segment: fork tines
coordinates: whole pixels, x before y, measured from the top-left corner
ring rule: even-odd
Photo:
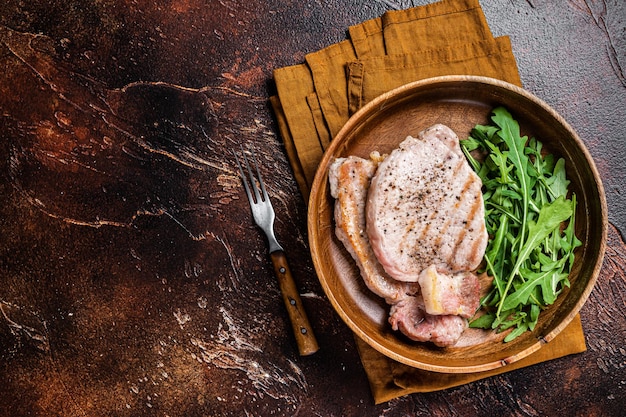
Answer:
[[[255,176],[245,152],[242,146],[241,151],[241,156],[243,160],[243,165],[242,164],[236,152],[233,151],[241,176],[246,193],[251,205],[255,202],[257,203],[263,201],[269,201],[269,197],[267,192],[259,169],[257,160],[254,151],[250,149],[251,158],[256,172],[256,178]],[[245,170],[244,172],[244,165],[247,172],[247,176]],[[259,193],[259,187],[260,186],[261,193]],[[253,200],[252,194],[254,194],[254,198]],[[257,181],[259,185],[259,186],[257,186]],[[262,193],[262,198],[261,200],[261,194]]]
[[[267,237],[271,252],[283,249],[275,238],[273,227],[275,215],[272,205],[261,175],[256,157],[252,148],[250,151],[250,159],[242,149],[241,159],[243,160],[243,164],[238,156],[234,154],[240,171],[245,191],[249,201],[255,223],[264,231]],[[254,165],[255,175],[249,161],[251,159]]]

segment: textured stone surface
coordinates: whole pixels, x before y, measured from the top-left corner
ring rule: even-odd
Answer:
[[[175,0],[159,6],[147,1],[4,1],[0,7],[0,286],[0,416],[43,416],[372,415],[620,415],[625,406],[626,274],[626,194],[624,138],[626,134],[626,7],[622,1],[481,1],[494,35],[510,34],[524,86],[556,108],[576,129],[593,154],[606,187],[610,219],[607,255],[597,286],[581,313],[589,351],[439,393],[409,396],[374,407],[352,336],[332,309],[316,279],[308,253],[305,208],[295,185],[267,102],[273,68],[302,62],[304,54],[345,38],[347,27],[391,9],[427,3],[388,0],[309,2],[282,0],[266,2]],[[291,265],[322,349],[312,357],[299,358],[260,232],[254,227],[233,167],[232,148],[247,143],[256,150],[277,211],[276,233],[290,255]]]

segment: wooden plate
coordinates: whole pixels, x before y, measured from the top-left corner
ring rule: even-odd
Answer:
[[[571,322],[589,296],[600,270],[605,248],[607,228],[607,208],[600,178],[588,151],[573,129],[548,105],[521,88],[498,80],[471,76],[444,76],[411,83],[383,95],[369,103],[351,118],[333,141],[323,157],[312,187],[308,213],[308,227],[311,252],[318,278],[334,308],[356,335],[383,354],[402,363],[425,370],[450,373],[467,373],[494,369],[519,360],[529,355],[551,340]],[[334,158],[351,155],[366,157],[373,151],[388,153],[409,135],[413,135],[436,123],[447,124],[464,140],[476,123],[487,124],[492,108],[504,105],[519,123],[523,134],[535,137],[543,142],[548,151],[565,158],[568,177],[571,181],[570,190],[577,194],[576,234],[583,244],[578,250],[570,279],[571,287],[560,295],[556,303],[542,313],[534,332],[527,332],[510,343],[504,343],[492,332],[469,329],[454,348],[438,348],[430,344],[414,342],[392,330],[387,321],[389,306],[365,287],[353,260],[335,236],[333,214],[334,201],[329,192],[328,168]]]

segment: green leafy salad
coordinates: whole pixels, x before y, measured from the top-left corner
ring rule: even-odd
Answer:
[[[486,272],[493,278],[493,288],[480,300],[485,313],[470,321],[470,327],[502,331],[513,328],[504,340],[511,341],[526,331],[534,329],[541,311],[553,303],[564,288],[570,285],[568,278],[574,259],[574,251],[581,243],[574,234],[576,195],[569,196],[564,160],[542,152],[543,144],[535,138],[521,137],[519,124],[504,107],[493,109],[490,125],[476,125],[467,140],[461,140],[461,146],[472,167],[482,180],[486,223],[489,239],[485,255]],[[474,158],[469,152],[478,151],[484,158]]]

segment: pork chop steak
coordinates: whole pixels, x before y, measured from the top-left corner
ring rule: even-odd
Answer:
[[[427,313],[425,303],[419,292],[419,284],[399,281],[392,278],[385,272],[371,249],[365,228],[365,210],[367,195],[371,179],[377,168],[380,158],[367,159],[352,156],[335,159],[329,169],[329,179],[331,195],[335,198],[335,234],[355,261],[365,284],[373,293],[383,298],[391,307],[388,320],[394,330],[398,330],[413,340],[423,342],[431,342],[441,347],[454,345],[467,325],[467,320],[457,315],[431,315]],[[452,304],[460,298],[454,295],[452,303],[446,303],[447,308],[456,311],[460,308]]]
[[[403,298],[408,294],[417,292],[420,288],[417,284],[401,282],[389,277],[377,260],[371,248],[365,229],[365,210],[366,198],[372,176],[376,171],[378,164],[377,159],[364,159],[359,157],[351,156],[347,158],[338,158],[331,165],[329,169],[329,179],[331,195],[336,199],[334,211],[335,223],[335,234],[354,259],[360,271],[366,286],[375,294],[385,299],[387,303],[392,304]]]
[[[481,180],[472,170],[462,152],[456,134],[446,126],[437,124],[419,133],[417,138],[409,136],[381,162],[371,182],[366,209],[366,229],[371,246],[379,262],[390,276],[400,281],[417,282],[423,270],[434,265],[438,273],[447,274],[475,270],[482,261],[488,238],[485,226]],[[462,276],[466,279],[477,279],[471,274]]]

